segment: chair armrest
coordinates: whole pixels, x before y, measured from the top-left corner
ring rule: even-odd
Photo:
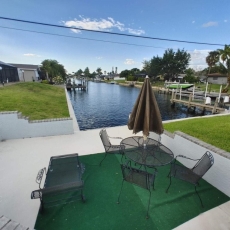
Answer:
[[[32,191],[31,195],[31,199],[35,199],[39,198],[41,199],[43,195],[55,194],[56,193],[65,191],[73,189],[82,189],[84,185],[84,183],[81,179],[81,181],[79,181],[71,183],[55,186]]]
[[[108,136],[109,138],[116,139],[122,139],[124,138],[118,137],[112,137]]]
[[[199,161],[201,159],[194,159],[187,157],[183,155],[180,155],[176,156],[175,160],[176,159],[178,158],[176,157],[180,157],[183,158],[195,161]]]
[[[40,187],[44,172],[46,173],[46,168],[41,168],[43,169],[40,169],[37,175],[36,179],[36,183],[40,184],[39,185],[40,190],[42,188]]]

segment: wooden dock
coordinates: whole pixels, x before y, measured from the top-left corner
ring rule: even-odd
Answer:
[[[77,89],[80,90],[84,90],[85,91],[86,90],[86,86],[84,85],[66,85],[66,89],[68,90],[72,90],[73,88],[73,90]]]
[[[214,105],[211,105],[205,104],[205,100],[204,99],[203,103],[200,103],[192,101],[192,94],[189,95],[189,99],[188,101],[179,99],[176,99],[176,93],[174,92],[172,92],[172,96],[170,101],[171,101],[172,106],[175,106],[175,103],[182,104],[186,106],[187,106],[188,110],[191,108],[193,108],[195,110],[196,108],[200,108],[204,112],[205,110],[213,112],[211,113],[213,114],[220,113],[225,111],[225,108],[222,108],[218,107],[218,98],[216,98]]]

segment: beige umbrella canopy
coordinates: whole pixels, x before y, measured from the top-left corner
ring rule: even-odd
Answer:
[[[142,87],[138,97],[131,113],[128,124],[128,128],[134,132],[135,134],[143,130],[143,134],[144,138],[148,136],[150,131],[154,132],[160,135],[164,132],[163,127],[161,116],[158,105],[149,80],[148,76],[146,76],[145,80]]]

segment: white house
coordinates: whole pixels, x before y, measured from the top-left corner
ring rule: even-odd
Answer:
[[[10,63],[10,65],[17,67],[19,78],[20,81],[30,82],[33,81],[38,81],[39,79],[39,75],[38,73],[39,67],[38,65],[22,64],[16,64]]]
[[[214,73],[206,75],[208,76],[207,81],[210,83],[214,84],[218,84],[222,85],[223,83],[223,85],[227,84],[227,80],[228,76],[223,74],[217,73]]]

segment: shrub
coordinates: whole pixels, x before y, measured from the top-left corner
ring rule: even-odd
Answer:
[[[145,78],[141,77],[139,77],[138,80],[140,82],[144,82]]]
[[[127,81],[135,81],[135,77],[130,75],[130,76],[127,77]]]
[[[48,80],[42,80],[41,83],[45,84],[49,84]]]
[[[64,82],[63,78],[59,76],[55,77],[53,79],[54,84],[63,84]]]

